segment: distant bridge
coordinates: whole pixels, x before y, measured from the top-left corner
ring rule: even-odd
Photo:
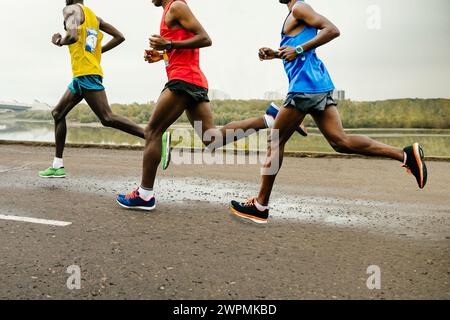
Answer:
[[[12,104],[6,103],[0,103],[0,110],[9,110],[17,112],[22,112],[27,111],[32,109],[32,107],[30,106],[21,105],[17,104],[18,105],[11,103]]]

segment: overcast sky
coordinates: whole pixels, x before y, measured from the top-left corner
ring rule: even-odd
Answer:
[[[318,50],[319,57],[326,63],[337,88],[346,90],[348,97],[354,100],[371,100],[409,97],[432,98],[436,97],[450,98],[450,0],[343,0],[309,0],[309,4],[336,24],[343,35],[332,43]],[[281,25],[287,14],[287,8],[274,0],[187,0],[191,7],[213,39],[213,47],[201,50],[201,63],[212,89],[219,89],[228,93],[234,98],[263,98],[265,91],[278,91],[284,93],[287,87],[287,80],[280,61],[262,63],[257,58],[257,50],[262,46],[279,47]],[[0,100],[16,100],[28,102],[35,98],[52,104],[56,103],[71,79],[70,62],[67,48],[58,48],[50,44],[51,35],[56,32],[63,32],[61,11],[65,0],[2,0],[0,25],[2,44],[0,54]],[[85,4],[93,9],[97,15],[116,26],[125,34],[127,41],[120,48],[104,55],[105,84],[111,102],[127,103],[152,101],[157,98],[166,80],[164,64],[148,65],[143,62],[143,51],[148,45],[148,37],[153,33],[158,33],[162,10],[153,6],[149,0],[116,1],[108,0],[86,0]],[[380,29],[377,29],[377,11],[367,10],[372,4],[381,10]]]

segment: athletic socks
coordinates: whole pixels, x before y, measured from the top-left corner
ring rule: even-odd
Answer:
[[[140,196],[143,200],[148,201],[153,197],[154,197],[154,193],[153,189],[143,188],[145,187],[140,186],[138,190]]]
[[[60,158],[55,157],[53,163],[52,167],[55,169],[59,169],[64,167],[63,160],[64,159]]]
[[[262,212],[269,209],[269,206],[264,206],[260,204],[259,203],[256,199],[254,203],[255,205],[255,206],[258,210]]]

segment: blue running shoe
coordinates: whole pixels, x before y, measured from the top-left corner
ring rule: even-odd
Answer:
[[[122,207],[127,209],[140,210],[151,211],[155,209],[156,207],[156,201],[155,197],[153,197],[148,201],[145,200],[140,197],[138,190],[134,190],[131,194],[127,195],[119,195],[116,200],[118,204]]]
[[[273,101],[269,106],[266,111],[266,113],[264,116],[264,120],[267,128],[271,128],[274,126],[275,120],[278,115],[280,109]],[[305,137],[309,136],[306,128],[303,123],[302,123],[296,131],[303,136]]]

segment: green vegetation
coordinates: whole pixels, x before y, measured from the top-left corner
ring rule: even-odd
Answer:
[[[341,103],[339,107],[345,128],[403,128],[446,129],[450,128],[450,99],[402,99],[400,100],[391,100],[372,102],[357,102],[345,101]]]
[[[339,102],[339,108],[345,128],[413,128],[436,129],[450,129],[450,99],[400,99],[392,100],[368,102],[356,102],[348,100]],[[262,115],[270,102],[262,100],[228,100],[224,101],[213,101],[212,103],[216,124],[223,125],[231,121],[239,120]],[[113,104],[112,108],[114,112],[125,116],[138,123],[147,123],[155,103],[143,104],[134,103],[129,105]],[[99,122],[87,105],[80,105],[69,114],[68,120],[72,122],[88,123]],[[35,120],[51,120],[51,114],[47,112],[29,112],[17,114],[17,117]],[[309,127],[314,127],[314,123],[309,116],[306,121]],[[184,115],[178,123],[186,123],[188,119]],[[282,104],[281,100],[276,103]]]

